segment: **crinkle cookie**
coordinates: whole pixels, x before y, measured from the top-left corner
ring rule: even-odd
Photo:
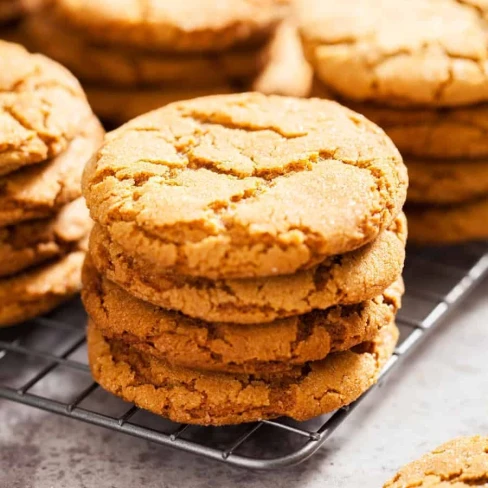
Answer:
[[[85,164],[102,143],[104,131],[97,119],[93,115],[78,129],[79,133],[69,144],[67,149],[49,161],[0,177],[0,228],[33,219],[45,218],[57,213],[62,206],[80,197],[81,193],[81,177]]]
[[[385,484],[384,488],[457,488],[488,485],[488,437],[475,436],[457,438],[440,446],[430,453],[404,467],[389,481]]]
[[[183,1],[163,0],[125,0],[122,6],[110,0],[56,0],[57,16],[65,23],[81,32],[87,37],[101,43],[136,46],[145,49],[176,51],[221,51],[237,45],[245,45],[258,43],[268,36],[274,27],[285,15],[288,0],[236,0],[223,2],[219,0],[187,0]]]
[[[86,168],[83,183],[84,193],[93,218],[106,228],[112,239],[130,253],[139,255],[166,271],[209,278],[250,277],[288,274],[316,265],[327,257],[352,251],[375,239],[381,231],[389,226],[400,211],[406,197],[407,173],[398,151],[383,131],[363,117],[333,102],[314,99],[308,100],[248,93],[237,95],[207,97],[173,104],[135,119],[108,135],[104,145]]]
[[[83,272],[83,300],[88,313],[106,338],[121,341],[137,351],[160,358],[175,366],[236,373],[280,372],[290,370],[295,366],[311,361],[324,359],[330,353],[348,350],[360,343],[373,339],[381,328],[391,323],[400,305],[403,292],[403,284],[400,280],[375,299],[348,306],[338,306],[268,323],[246,324],[206,322],[153,306],[132,296],[97,272],[88,257]]]
[[[406,209],[409,226],[409,241],[419,244],[453,244],[477,240],[488,240],[488,196],[480,199],[456,205],[446,206],[412,206]]]
[[[35,265],[40,264],[51,259],[59,257],[73,250],[81,239],[87,236],[92,225],[89,214],[83,199],[79,198],[63,207],[58,214],[51,218],[31,221],[12,226],[0,228],[0,278],[17,273]]]
[[[449,161],[431,160],[412,160],[407,161],[409,176],[408,202],[416,203],[430,203],[440,205],[462,203],[488,195],[488,160],[453,160]]]
[[[85,246],[82,241],[78,249],[55,261],[0,280],[0,327],[17,324],[48,312],[79,292],[81,288],[81,270],[85,255]]]
[[[41,162],[61,154],[78,134],[81,127],[92,114],[84,93],[77,80],[61,65],[39,54],[31,54],[20,45],[0,40],[0,175],[5,174],[27,165]]]
[[[94,379],[106,390],[140,407],[178,422],[202,425],[214,425],[237,424],[286,416],[301,421],[333,411],[354,401],[377,381],[380,370],[392,355],[398,336],[398,330],[393,323],[383,328],[373,341],[364,343],[348,351],[332,354],[322,361],[311,362],[282,374],[242,375],[211,372],[204,372],[171,366],[159,359],[136,350],[129,345],[113,340],[106,340],[93,322],[89,325],[87,334],[89,363]]]
[[[90,251],[92,262],[99,271],[134,296],[165,308],[179,311],[189,316],[215,322],[232,322],[249,324],[269,321],[309,312],[314,309],[323,309],[339,304],[353,304],[374,298],[379,295],[401,275],[404,261],[407,232],[405,217],[401,214],[389,228],[384,231],[371,243],[357,250],[328,259],[316,267],[290,275],[249,279],[210,280],[162,273],[155,267],[136,256],[129,256],[122,247],[110,239],[110,235],[99,225],[94,226],[90,240]]]
[[[486,34],[488,23],[488,6],[485,2],[449,0],[428,1],[421,0],[345,0],[340,2],[316,0],[299,0],[300,28],[307,57],[313,66],[320,81],[340,96],[351,100],[376,102],[392,106],[403,106],[452,107],[485,102],[488,98],[488,46]]]

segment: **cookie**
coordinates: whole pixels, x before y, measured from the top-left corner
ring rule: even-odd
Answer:
[[[54,214],[64,205],[80,197],[82,192],[80,183],[84,165],[102,143],[104,132],[97,119],[91,116],[91,120],[82,127],[77,129],[83,131],[71,141],[67,150],[51,160],[19,171],[0,178],[0,228],[33,219],[45,218]]]
[[[78,250],[70,253],[56,261],[4,279],[0,279],[0,327],[17,324],[48,312],[80,291],[81,285],[81,269],[85,254],[85,250]]]
[[[326,2],[319,0],[300,0],[299,5],[300,28],[306,54],[321,82],[340,96],[351,100],[375,102],[392,106],[452,107],[485,102],[488,98],[488,45],[486,41],[486,23],[488,19],[488,6],[485,2],[446,0],[435,2],[420,0],[347,0],[339,2]]]
[[[401,214],[391,227],[380,234],[376,240],[360,249],[344,255],[332,257],[314,268],[289,275],[268,278],[223,280],[214,281],[202,278],[195,278],[161,273],[157,268],[135,256],[127,256],[121,246],[111,240],[109,235],[99,224],[94,227],[90,240],[90,253],[94,264],[99,271],[134,296],[164,308],[176,310],[192,317],[215,322],[233,322],[247,324],[273,321],[278,319],[306,313],[318,308],[323,309],[339,304],[353,304],[371,299],[380,294],[400,276],[405,258],[405,244],[407,233],[405,218]]]
[[[89,214],[83,199],[78,199],[62,208],[58,214],[51,218],[31,221],[14,226],[0,228],[0,278],[17,273],[35,265],[40,264],[51,259],[59,257],[71,251],[81,239],[87,236],[92,224]]]
[[[135,119],[109,135],[103,147],[87,166],[83,182],[84,192],[91,214],[128,253],[143,257],[164,271],[209,278],[252,277],[288,274],[310,267],[330,256],[354,250],[375,239],[381,231],[390,225],[404,203],[407,184],[406,169],[396,148],[380,129],[361,116],[333,102],[314,99],[308,100],[248,93],[246,94],[208,97],[173,104]]]
[[[333,411],[352,402],[376,382],[379,372],[393,352],[399,332],[393,323],[383,328],[373,341],[358,346],[352,350],[329,355],[326,359],[297,367],[285,374],[263,375],[235,375],[213,372],[202,372],[171,366],[159,359],[137,351],[124,343],[105,339],[94,323],[90,323],[87,334],[89,362],[94,379],[106,390],[142,408],[177,422],[204,425],[236,424],[286,416],[300,421]]]
[[[275,94],[288,96],[305,97],[310,93],[313,76],[311,67],[305,59],[303,53],[296,26],[290,21],[284,22],[277,28],[270,45],[270,50],[267,64],[252,85],[252,90],[267,94]]]
[[[457,438],[440,446],[432,452],[405,466],[389,481],[385,484],[383,488],[402,488],[415,487],[444,488],[451,487],[460,488],[474,486],[486,486],[488,482],[488,437],[475,436]]]
[[[147,87],[135,89],[106,87],[90,84],[84,86],[90,104],[97,116],[104,121],[117,126],[127,122],[136,117],[174,102],[191,99],[197,97],[220,94],[229,94],[240,90],[229,83],[228,84],[198,89],[194,88],[176,87],[169,89],[164,89],[160,87]]]
[[[91,111],[83,91],[78,82],[65,68],[53,61],[37,54],[31,54],[19,45],[0,40],[0,175],[13,171],[23,166],[37,163],[56,156],[62,153],[79,132],[80,127],[91,115]]]
[[[407,215],[409,226],[409,241],[420,244],[453,244],[477,240],[488,240],[488,198],[484,198],[470,202],[451,206],[413,206],[407,209]]]
[[[247,325],[206,322],[160,308],[133,297],[96,271],[90,259],[86,260],[83,273],[83,301],[89,315],[106,338],[126,343],[139,352],[152,355],[166,361],[171,365],[198,369],[240,373],[275,372],[286,371],[297,365],[324,358],[331,353],[350,349],[360,343],[373,339],[382,327],[392,322],[400,305],[403,288],[401,280],[389,288],[380,297],[355,305],[335,307],[264,324],[260,323]]]
[[[178,91],[182,85],[189,89],[208,87],[225,84],[235,80],[249,80],[256,76],[264,66],[266,61],[266,46],[261,46],[214,53],[183,54],[155,53],[134,49],[124,49],[96,44],[75,34],[65,26],[53,22],[48,12],[44,12],[29,19],[25,29],[33,47],[66,66],[82,80],[95,84],[105,84],[115,87],[128,87],[158,85],[157,90],[164,92],[169,90]]]
[[[433,160],[413,160],[407,159],[409,175],[408,201],[415,203],[452,204],[466,202],[488,194],[488,160],[455,160],[444,162],[440,162]]]
[[[61,22],[77,29],[87,37],[100,43],[111,43],[119,45],[135,46],[144,49],[175,51],[221,51],[240,44],[256,43],[267,37],[277,23],[285,15],[287,0],[262,0],[258,1],[240,0],[225,3],[218,0],[189,0],[182,2],[175,2],[171,0],[125,0],[123,9],[110,0],[57,0],[56,5]]]

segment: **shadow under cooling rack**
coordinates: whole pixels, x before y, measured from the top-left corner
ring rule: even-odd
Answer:
[[[354,403],[331,414],[303,423],[282,419],[238,426],[214,428],[176,424],[139,409],[105,392],[92,381],[87,364],[84,331],[86,316],[78,299],[49,315],[10,329],[0,330],[0,397],[131,435],[237,466],[255,469],[272,469],[299,463],[313,454],[360,404],[365,395],[374,394],[374,387]],[[452,248],[417,250],[410,248],[404,274],[407,291],[397,321],[401,331],[400,341],[393,356],[383,370],[380,381],[403,362],[403,358],[418,347],[430,330],[440,325],[444,316],[456,307],[488,272],[488,245],[474,244],[461,248]]]

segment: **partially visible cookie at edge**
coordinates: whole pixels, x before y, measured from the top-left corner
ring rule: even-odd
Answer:
[[[488,436],[473,436],[471,437],[459,437],[443,444],[431,452],[401,468],[395,476],[385,484],[383,488],[398,488],[417,487],[442,488],[450,486],[458,488],[477,486],[486,486],[488,482]]]

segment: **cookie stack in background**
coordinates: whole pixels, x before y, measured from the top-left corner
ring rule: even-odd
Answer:
[[[61,66],[43,56],[29,53],[19,45],[0,41],[0,326],[18,323],[48,311],[77,292],[81,285],[81,268],[91,223],[86,207],[81,197],[81,175],[86,162],[99,146],[103,138],[103,129],[91,111],[81,87],[73,76]]]
[[[305,52],[315,71],[316,78],[315,95],[334,98],[366,116],[384,129],[394,141],[405,159],[409,172],[410,182],[407,213],[410,239],[418,243],[451,243],[488,238],[488,55],[488,7],[486,2],[445,0],[434,2],[427,0],[401,0],[393,2],[386,0],[349,0],[338,2],[323,2],[319,0],[299,0],[300,28]]]
[[[137,118],[106,136],[105,143],[84,171],[83,191],[95,223],[84,270],[82,298],[89,315],[88,340],[89,361],[94,378],[103,388],[145,409],[179,422],[209,425],[233,424],[283,416],[304,420],[351,403],[375,382],[381,369],[393,352],[398,332],[393,321],[403,293],[401,274],[405,253],[406,225],[402,211],[407,185],[406,169],[398,152],[384,132],[363,117],[333,102],[251,94],[213,96],[176,103]]]
[[[45,2],[45,0],[0,0],[0,25],[8,24],[17,20],[21,18],[22,16],[40,9]]]
[[[280,0],[265,0],[259,1],[237,0],[223,3],[216,0],[175,2],[170,0],[146,2],[135,0],[125,2],[123,10],[112,1],[96,1],[54,0],[49,7],[30,19],[24,28],[31,47],[44,53],[68,67],[83,83],[93,109],[103,120],[116,124],[122,123],[140,114],[174,101],[205,95],[253,90],[267,92],[271,91],[293,95],[306,95],[311,79],[310,69],[303,57],[295,28],[281,22],[287,11],[287,2]]]

